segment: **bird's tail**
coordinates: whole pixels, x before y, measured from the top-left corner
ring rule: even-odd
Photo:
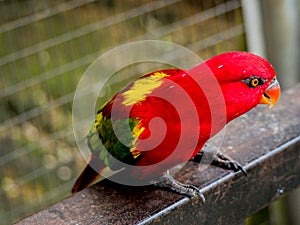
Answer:
[[[72,189],[72,193],[74,193],[78,192],[82,190],[99,180],[100,177],[101,179],[102,170],[103,170],[108,167],[104,164],[104,162],[95,157],[92,156],[92,157],[89,163],[77,179]]]
[[[120,172],[125,169],[123,168],[114,171],[109,168],[103,161],[95,156],[93,154],[89,163],[77,179],[72,189],[73,194],[78,192],[97,182],[98,182],[114,175]]]

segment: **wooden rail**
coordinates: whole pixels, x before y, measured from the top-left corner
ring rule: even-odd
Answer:
[[[235,173],[211,166],[199,173],[199,166],[191,161],[177,174],[177,179],[201,187],[206,199],[205,205],[196,199],[191,199],[152,186],[142,187],[128,187],[106,182],[100,183],[37,213],[17,223],[18,225],[30,224],[157,224],[235,224],[240,222],[248,215],[264,207],[299,186],[300,182],[300,84],[284,92],[279,102],[273,109],[269,110],[265,107],[258,108],[228,125],[222,148],[226,153],[244,165],[248,172],[248,177],[244,176],[240,173]]]

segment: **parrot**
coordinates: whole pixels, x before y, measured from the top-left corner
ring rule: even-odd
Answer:
[[[165,188],[176,193],[192,197],[199,196],[206,201],[199,188],[192,185],[179,182],[169,172],[173,167],[191,160],[197,161],[202,158],[203,154],[212,154],[212,164],[236,172],[240,171],[246,175],[248,174],[241,165],[221,151],[213,152],[209,151],[206,142],[222,130],[229,122],[251,110],[259,104],[268,104],[270,108],[276,104],[280,96],[280,86],[276,77],[276,73],[271,63],[262,57],[252,53],[240,51],[222,53],[204,61],[187,70],[176,68],[163,69],[143,75],[128,84],[108,101],[102,105],[95,115],[95,120],[92,124],[87,136],[87,144],[91,152],[90,160],[72,188],[72,193],[79,192],[99,180],[107,178],[106,171],[120,171],[120,179],[130,179],[138,181],[146,181],[159,187]]]

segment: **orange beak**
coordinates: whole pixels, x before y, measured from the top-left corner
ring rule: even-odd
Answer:
[[[270,83],[269,87],[267,88],[262,96],[261,101],[260,99],[260,104],[268,104],[271,106],[268,108],[271,108],[276,104],[279,99],[280,95],[280,87],[279,83],[275,77]]]

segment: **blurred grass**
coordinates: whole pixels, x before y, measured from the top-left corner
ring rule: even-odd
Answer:
[[[240,7],[227,13],[198,22],[187,18],[226,2],[232,2],[223,0],[209,1],[163,1],[166,7],[158,7],[160,1],[121,1],[107,0],[91,1],[78,7],[47,17],[52,9],[58,10],[63,3],[72,4],[79,1],[15,0],[7,1],[0,1],[0,27],[31,15],[39,15],[42,10],[46,18],[0,33],[0,63],[1,67],[0,86],[0,144],[1,148],[0,155],[0,223],[6,224],[14,222],[54,203],[69,195],[74,180],[78,175],[83,166],[84,162],[77,148],[72,131],[72,124],[71,115],[73,95],[79,80],[89,64],[104,52],[122,43],[135,40],[146,39],[155,39],[171,41],[184,46],[190,47],[204,59],[221,52],[246,49],[243,31],[231,37],[222,39],[211,45],[197,47],[195,43],[205,40],[214,41],[210,37],[238,25],[242,25],[242,17]],[[120,13],[125,13],[138,7],[136,14],[120,17]],[[117,84],[111,87],[112,93],[119,89],[121,84]],[[146,12],[138,15],[139,10]],[[92,31],[85,33],[85,28]]]

